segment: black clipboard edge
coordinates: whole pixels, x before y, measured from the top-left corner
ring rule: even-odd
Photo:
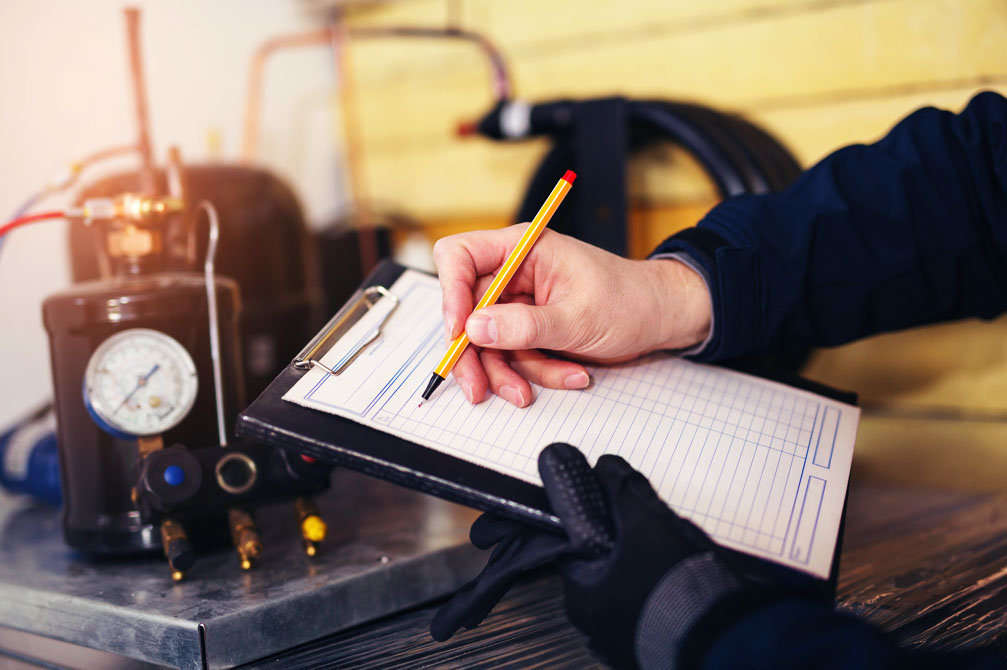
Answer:
[[[243,414],[239,419],[237,432],[240,436],[309,455],[327,463],[344,466],[357,472],[460,504],[489,512],[500,513],[550,529],[562,528],[559,518],[534,507],[498,496],[427,473],[314,438],[267,423]],[[477,465],[466,462],[471,468],[482,468]],[[419,445],[413,445],[418,448],[427,449]]]

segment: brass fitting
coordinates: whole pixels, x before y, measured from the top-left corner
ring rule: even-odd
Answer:
[[[234,507],[228,510],[228,520],[231,532],[232,541],[237,551],[242,570],[250,570],[261,554],[263,546],[254,521],[249,513],[241,508]]]
[[[80,207],[70,207],[65,210],[66,218],[79,219],[89,225],[94,222],[118,220],[138,224],[148,224],[158,222],[166,216],[184,211],[184,203],[181,198],[170,196],[156,197],[127,193],[114,198],[102,197],[87,199]]]
[[[168,214],[181,212],[184,208],[181,199],[169,196],[165,197],[154,197],[131,194],[124,194],[115,200],[116,209],[119,217],[135,222],[142,223],[158,220]]]
[[[185,577],[186,571],[190,569],[194,563],[194,552],[182,526],[174,520],[166,519],[160,523],[160,529],[163,551],[168,562],[173,582],[181,582]]]
[[[321,516],[320,511],[315,501],[309,498],[300,497],[295,500],[294,505],[299,520],[304,548],[306,555],[310,557],[315,556],[318,550],[318,545],[325,539],[327,532],[327,525]]]

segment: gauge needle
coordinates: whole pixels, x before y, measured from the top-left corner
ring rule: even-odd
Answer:
[[[160,368],[159,364],[155,364],[150,371],[138,379],[137,384],[126,396],[113,413],[115,413],[124,406],[139,389],[145,386],[150,377]]]

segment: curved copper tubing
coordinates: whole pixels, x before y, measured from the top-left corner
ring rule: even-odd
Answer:
[[[277,51],[301,47],[330,45],[341,37],[335,25],[318,30],[274,37],[261,44],[253,55],[249,76],[249,85],[246,99],[241,158],[247,162],[253,161],[257,155],[264,68],[268,58]],[[485,37],[479,33],[453,28],[434,28],[398,26],[349,29],[348,34],[350,38],[388,38],[401,37],[412,38],[457,39],[471,42],[477,45],[488,58],[493,75],[494,93],[498,101],[509,99],[511,95],[511,83],[504,59],[498,49]]]

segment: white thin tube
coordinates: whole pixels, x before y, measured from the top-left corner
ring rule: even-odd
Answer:
[[[221,447],[227,447],[227,442],[224,415],[219,325],[214,268],[214,260],[219,237],[219,223],[217,211],[210,201],[203,200],[199,203],[199,207],[206,212],[209,224],[209,239],[204,266],[205,283],[207,293],[209,320],[210,350],[212,362],[219,442]]]

